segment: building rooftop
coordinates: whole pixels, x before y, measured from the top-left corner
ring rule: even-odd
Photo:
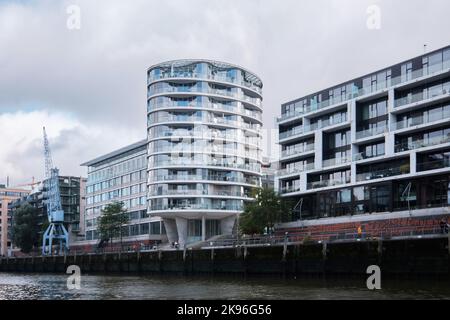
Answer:
[[[96,158],[94,159],[81,164],[81,166],[92,166],[100,163],[104,161],[124,154],[135,149],[146,147],[147,143],[147,139],[140,141],[124,147],[116,150],[112,152]]]

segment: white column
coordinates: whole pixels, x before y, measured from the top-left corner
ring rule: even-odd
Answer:
[[[206,219],[204,215],[202,218],[202,241],[205,241],[206,239]]]
[[[180,246],[180,248],[184,248],[186,246],[187,238],[187,227],[188,222],[187,219],[178,217],[176,219],[175,218],[178,235],[178,242]]]
[[[417,153],[415,152],[411,152],[410,157],[410,172],[411,174],[415,174],[417,171]]]
[[[315,151],[315,169],[319,170],[322,169],[323,153],[323,136],[322,131],[316,131],[315,134],[315,147],[314,145]]]
[[[396,122],[396,115],[391,113],[394,111],[394,106],[395,96],[394,89],[390,89],[388,95],[388,102],[387,106],[388,116],[388,121],[389,131],[387,135],[386,133],[385,140],[385,155],[388,156],[393,156],[395,153],[395,136],[393,132],[394,126]]]
[[[172,243],[178,241],[178,237],[177,228],[175,221],[176,220],[170,219],[163,219],[164,226],[166,231],[166,233],[169,243]]]
[[[307,190],[307,173],[305,172],[301,172],[300,175],[300,191],[302,192],[306,192]]]
[[[236,216],[230,216],[225,218],[220,221],[221,233],[223,235],[230,235],[232,234],[234,225],[236,220]]]

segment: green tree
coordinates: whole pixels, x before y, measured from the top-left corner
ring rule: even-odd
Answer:
[[[124,207],[124,202],[113,202],[113,203],[106,205],[102,212],[99,222],[99,229],[100,239],[106,241],[111,241],[115,238],[120,237],[121,248],[123,235],[122,230],[124,225],[126,225],[129,221],[129,216],[127,211]]]
[[[14,214],[13,219],[13,239],[15,246],[19,247],[23,253],[29,253],[36,246],[38,246],[38,241],[40,236],[39,233],[40,230],[38,212],[36,208],[31,206],[31,205],[27,203],[22,205],[18,208]]]
[[[252,195],[255,201],[247,203],[244,210],[239,219],[239,229],[242,234],[263,234],[265,230],[271,231],[276,223],[289,221],[292,217],[292,213],[290,204],[282,199],[273,189],[265,188],[258,188],[253,190]]]

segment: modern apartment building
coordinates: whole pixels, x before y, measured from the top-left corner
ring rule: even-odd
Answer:
[[[79,222],[82,221],[85,201],[86,178],[71,176],[59,176],[59,183],[62,208],[64,212],[64,224],[69,233],[69,242],[72,244],[79,239],[83,233],[82,223]],[[48,222],[47,209],[45,202],[46,199],[45,194],[47,186],[47,180],[38,184],[32,190],[10,202],[8,208],[8,214],[13,224],[14,222],[15,211],[23,205],[28,204],[37,209],[37,213],[39,220],[40,233],[43,233]]]
[[[8,250],[11,246],[12,236],[11,232],[12,222],[11,217],[8,213],[8,205],[13,201],[19,198],[23,197],[27,195],[29,191],[21,189],[13,188],[8,188],[4,185],[0,185],[0,256],[8,256]]]
[[[276,184],[283,196],[294,201],[297,220],[357,216],[363,217],[375,213],[390,213],[389,217],[449,213],[450,195],[450,46],[403,62],[281,105],[282,113],[278,120],[281,151],[280,167]],[[383,219],[382,214],[376,216]]]
[[[148,68],[148,184],[149,214],[163,219],[169,241],[179,243],[182,248],[187,244],[205,240],[220,235],[232,234],[237,215],[242,212],[244,203],[251,200],[250,191],[252,187],[260,186],[261,176],[261,157],[262,95],[263,82],[255,74],[241,67],[222,62],[205,60],[180,60],[162,63]]]
[[[88,167],[88,177],[86,185],[86,204],[84,218],[85,244],[97,244],[99,239],[98,232],[98,220],[101,215],[101,211],[106,205],[116,201],[123,202],[128,211],[130,223],[123,230],[123,242],[137,242],[145,244],[161,241],[164,230],[160,219],[156,217],[150,217],[147,212],[147,140],[143,140],[87,162],[81,165]],[[84,244],[78,241],[77,245]]]

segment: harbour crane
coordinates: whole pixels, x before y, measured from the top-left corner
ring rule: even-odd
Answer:
[[[59,169],[53,166],[52,158],[49,144],[45,128],[43,128],[44,146],[45,170],[45,191],[44,195],[48,218],[49,225],[43,236],[42,255],[52,255],[52,248],[54,240],[59,242],[59,249],[58,254],[62,254],[64,250],[68,250],[69,238],[68,233],[64,225],[64,212],[62,208],[59,184]]]

